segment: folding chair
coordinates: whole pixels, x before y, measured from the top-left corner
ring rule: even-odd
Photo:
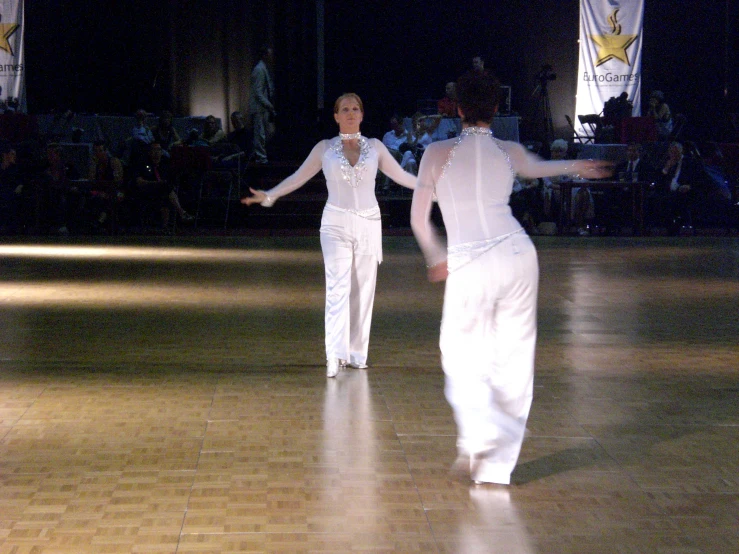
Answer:
[[[203,178],[207,171],[211,169],[213,164],[209,147],[176,146],[171,149],[171,165],[175,188],[182,204],[184,196],[191,199],[195,195],[200,196],[202,188]],[[176,231],[176,218],[174,218],[175,229]]]
[[[204,172],[200,183],[195,220],[195,229],[204,218],[214,220],[221,218],[215,214],[219,208],[223,208],[223,229],[227,228],[231,202],[235,194],[237,201],[240,195],[243,152],[235,145],[223,143],[211,147],[211,154],[217,156],[218,160]]]
[[[568,115],[564,115],[571,129],[574,136],[574,139],[582,144],[593,143],[594,141],[594,136],[583,135],[578,133],[570,116]]]
[[[588,136],[592,137],[592,142],[595,143],[598,137],[598,133],[602,124],[602,119],[600,115],[596,114],[588,114],[584,115],[579,115],[578,119],[584,130],[585,128],[589,129]]]

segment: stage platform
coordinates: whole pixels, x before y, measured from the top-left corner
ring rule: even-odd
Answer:
[[[739,291],[739,240],[730,238],[628,239],[537,237],[541,274],[535,398],[521,457],[511,486],[476,486],[447,474],[455,456],[455,424],[444,396],[438,342],[443,286],[426,282],[424,263],[412,237],[385,237],[385,262],[380,265],[368,370],[348,370],[326,380],[323,347],[323,267],[317,236],[246,237],[123,237],[26,243],[0,238],[0,534],[0,553],[259,553],[355,552],[479,554],[727,553],[739,551],[739,412],[737,318]]]

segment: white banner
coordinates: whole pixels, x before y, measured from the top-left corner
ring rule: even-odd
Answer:
[[[2,89],[0,93],[0,103],[6,104],[18,111],[25,111],[26,106],[25,89],[24,46],[23,42],[24,30],[24,9],[23,0],[0,0],[0,85]]]
[[[624,91],[634,106],[632,116],[641,115],[641,67],[644,0],[580,0],[580,26],[578,82],[576,104],[576,116],[602,113],[606,101],[613,97],[618,98]],[[583,129],[578,119],[575,123],[578,131],[590,132],[589,126]]]

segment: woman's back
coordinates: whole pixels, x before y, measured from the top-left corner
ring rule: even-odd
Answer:
[[[424,158],[428,157],[427,163],[423,164],[424,169],[419,176],[419,183],[425,185],[428,178],[433,181],[439,206],[443,215],[449,246],[495,238],[519,229],[521,224],[513,217],[508,204],[514,176],[504,142],[500,143],[487,131],[476,132],[477,127],[455,139],[434,143],[427,149]]]

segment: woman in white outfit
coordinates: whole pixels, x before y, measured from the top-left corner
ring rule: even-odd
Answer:
[[[429,144],[421,161],[417,187],[412,198],[411,225],[426,259],[430,281],[446,280],[440,342],[445,380],[445,394],[453,409],[458,429],[458,459],[454,467],[468,466],[473,481],[508,484],[520,451],[532,398],[538,280],[537,255],[533,244],[511,212],[509,200],[515,175],[537,178],[569,173],[596,178],[609,175],[606,162],[582,161],[543,162],[517,143],[497,140],[492,134],[490,124],[497,109],[498,82],[487,74],[469,73],[458,81],[459,113],[464,125],[459,138]],[[447,248],[442,245],[429,219],[434,194],[438,199],[447,233]]]
[[[329,196],[322,217],[320,236],[325,266],[326,286],[325,324],[326,336],[327,377],[335,377],[344,364],[357,368],[366,368],[372,312],[378,264],[382,262],[381,227],[381,216],[375,193],[375,181],[378,168],[395,182],[411,189],[415,187],[416,176],[404,172],[380,140],[364,138],[359,131],[364,112],[361,100],[356,94],[348,93],[338,98],[334,107],[334,118],[339,126],[340,136],[319,142],[295,173],[268,191],[250,189],[252,195],[241,200],[246,205],[258,203],[265,207],[271,207],[277,199],[299,188],[323,168]]]

